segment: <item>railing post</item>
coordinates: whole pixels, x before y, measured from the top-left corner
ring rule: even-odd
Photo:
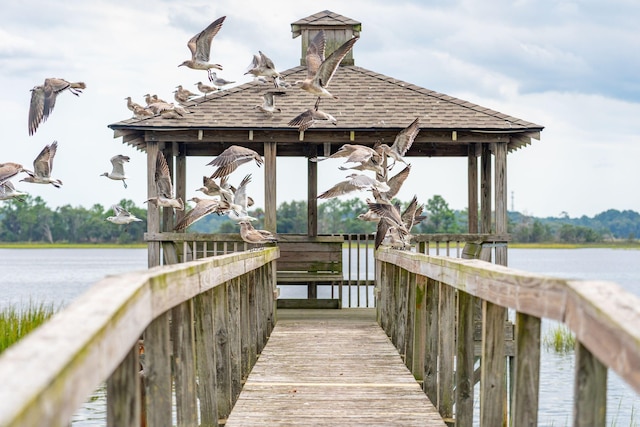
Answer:
[[[437,282],[440,288],[439,317],[440,326],[439,331],[440,335],[438,349],[438,409],[442,417],[446,420],[453,418],[453,405],[454,401],[453,397],[454,369],[455,339],[455,290],[442,282]]]
[[[405,342],[405,346],[404,350],[405,356],[405,363],[409,370],[412,370],[414,363],[415,322],[416,314],[416,275],[407,271],[406,270],[407,280],[406,278],[407,294],[407,300],[406,304],[407,308]]]
[[[424,367],[423,384],[423,388],[427,396],[435,406],[438,402],[438,385],[437,381],[439,333],[439,289],[438,282],[430,278],[427,280],[426,293],[426,326],[427,336],[425,350]]]
[[[480,401],[480,426],[506,426],[506,387],[505,380],[506,368],[504,330],[506,318],[506,309],[490,302],[483,301],[482,345],[481,368]]]
[[[197,403],[195,357],[195,340],[193,326],[193,310],[192,301],[187,301],[171,309],[171,334],[173,341],[173,362],[175,383],[177,426],[189,426],[197,424]]]
[[[213,292],[215,288],[198,295],[194,298],[195,310],[195,325],[196,339],[198,380],[198,390],[200,405],[200,427],[218,427],[218,420],[216,382],[216,358],[213,350],[215,346]]]
[[[538,410],[540,367],[541,337],[541,322],[539,318],[518,312],[516,316],[516,344],[514,390],[514,395],[511,426],[538,426]]]
[[[413,340],[413,365],[410,367],[417,381],[422,381],[424,378],[424,361],[426,334],[426,284],[427,280],[425,276],[418,275],[414,275],[415,297],[414,339]]]
[[[458,290],[457,331],[456,356],[455,398],[456,406],[456,427],[469,427],[473,426],[474,368],[474,314],[475,298],[466,292]]]
[[[227,290],[226,285],[221,285],[213,289],[214,326],[215,346],[209,351],[215,351],[216,373],[216,385],[218,418],[226,420],[230,414],[232,405],[231,388],[231,376],[230,351],[228,325],[228,317]]]
[[[146,385],[147,423],[150,427],[172,427],[172,417],[171,413],[172,403],[171,353],[169,318],[169,312],[165,312],[152,321],[144,333]]]
[[[574,395],[573,422],[573,427],[604,427],[606,423],[606,401],[607,369],[581,342],[577,342],[575,353],[575,372]]]
[[[140,396],[141,386],[141,381],[139,361],[139,346],[137,342],[121,363],[111,375],[107,381],[107,427],[139,427],[141,423],[141,400]]]
[[[229,296],[228,300],[229,320],[230,357],[231,369],[231,378],[232,402],[236,403],[242,388],[242,359],[241,330],[242,328],[240,310],[240,282],[238,278],[234,278],[229,283],[228,292]]]

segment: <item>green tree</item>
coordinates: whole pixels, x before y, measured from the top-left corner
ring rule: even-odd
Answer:
[[[447,202],[439,195],[433,195],[435,196],[428,200],[425,206],[427,217],[420,226],[419,231],[425,233],[459,233],[459,228],[454,211],[450,209]]]

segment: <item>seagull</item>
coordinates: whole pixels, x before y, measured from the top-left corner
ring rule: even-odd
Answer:
[[[57,95],[61,92],[68,89],[73,94],[77,96],[86,88],[85,82],[69,82],[63,79],[57,78],[47,78],[42,85],[35,86],[30,90],[32,91],[29,112],[29,118],[28,123],[29,135],[34,135],[40,123],[44,122],[53,111],[55,104]]]
[[[184,210],[184,203],[182,199],[174,197],[172,182],[169,168],[165,157],[162,152],[158,152],[156,159],[155,179],[157,195],[148,199],[147,202],[152,203],[158,206],[174,208],[181,211]]]
[[[320,199],[327,199],[347,194],[356,191],[377,189],[379,191],[389,191],[389,187],[386,183],[378,181],[365,175],[355,173],[347,176],[348,179],[337,184],[317,197]]]
[[[278,79],[281,77],[279,72],[276,71],[275,66],[272,60],[266,56],[263,52],[259,51],[259,55],[253,55],[253,59],[247,70],[244,74],[250,74],[254,76],[254,78],[263,77],[267,78],[270,77],[273,79],[275,87],[279,87],[277,78]]]
[[[288,123],[289,126],[298,126],[299,132],[304,132],[314,124],[322,121],[326,121],[334,125],[337,125],[337,120],[331,115],[323,111],[319,110],[317,106],[315,108],[307,110],[297,116]]]
[[[401,216],[403,224],[408,232],[411,232],[413,226],[417,224],[426,219],[426,215],[422,215],[423,211],[423,206],[418,204],[416,194],[412,199],[405,209]]]
[[[222,65],[209,63],[210,58],[211,44],[212,40],[221,28],[226,16],[222,16],[213,22],[205,29],[191,38],[187,45],[193,57],[189,60],[186,60],[178,66],[186,66],[189,68],[199,70],[206,70],[210,81],[213,81],[211,69],[212,67],[222,71]]]
[[[132,99],[129,95],[129,97],[124,98],[127,102],[127,108],[131,111],[135,113],[136,111],[136,109],[143,109],[144,107],[137,103],[132,101]]]
[[[271,90],[264,93],[263,96],[263,103],[254,107],[259,110],[266,114],[271,115],[276,112],[281,112],[280,108],[275,107],[275,99],[276,95],[282,95],[286,93],[282,91],[275,91]]]
[[[317,162],[329,159],[346,157],[345,164],[358,163],[363,170],[368,169],[382,172],[382,168],[380,165],[382,159],[376,150],[366,146],[355,144],[343,144],[335,153],[327,157],[321,159],[317,158],[312,158],[309,160]],[[343,170],[352,169],[342,165],[339,169]]]
[[[380,198],[390,202],[397,194],[407,178],[411,170],[411,166],[409,163],[403,170],[386,181],[389,187],[390,187],[390,191],[380,193]]]
[[[179,231],[184,230],[189,226],[207,215],[214,213],[221,214],[225,212],[229,209],[229,204],[223,200],[213,199],[203,199],[196,197],[194,197],[189,200],[197,204],[195,207],[186,213],[182,220],[174,227],[174,231]]]
[[[369,209],[380,217],[376,234],[375,245],[375,250],[384,243],[386,237],[390,246],[404,249],[407,245],[409,233],[403,222],[398,206],[385,203],[368,202]]]
[[[197,82],[195,85],[197,86],[198,90],[204,94],[204,98],[206,99],[206,95],[209,93],[219,90],[215,87],[204,84],[201,82]]]
[[[137,119],[142,119],[154,116],[154,113],[150,110],[141,106],[134,106],[134,111],[133,109],[134,117]]]
[[[211,72],[211,76],[212,76],[211,80],[213,87],[214,85],[217,89],[221,89],[224,86],[235,83],[235,81],[229,81],[223,78],[217,76],[216,72]]]
[[[252,180],[250,174],[243,179],[238,187],[233,194],[233,201],[229,202],[230,208],[226,216],[235,221],[255,221],[258,219],[248,215],[249,198],[246,191],[248,183]]]
[[[338,97],[330,93],[327,88],[341,61],[348,54],[359,37],[354,37],[348,40],[339,47],[328,57],[324,60],[324,51],[325,39],[324,32],[322,29],[314,38],[307,48],[306,58],[307,66],[307,76],[305,80],[297,81],[296,85],[312,94],[317,96],[338,99]]]
[[[394,160],[393,164],[388,168],[391,169],[397,161],[407,164],[403,157],[411,147],[416,137],[420,130],[419,123],[419,116],[406,128],[399,132],[395,138],[394,142],[390,147],[384,143],[379,146],[383,149],[383,152]]]
[[[50,175],[52,170],[53,162],[57,149],[57,141],[53,141],[52,144],[45,146],[33,162],[34,168],[33,172],[26,170],[24,170],[29,176],[19,181],[42,184],[51,184],[57,188],[62,187],[62,182],[58,179],[53,179]]]
[[[127,185],[125,181],[129,177],[125,176],[124,167],[124,162],[129,162],[130,157],[123,155],[114,155],[110,160],[112,164],[112,169],[111,173],[105,172],[99,176],[105,176],[113,180],[120,180],[123,182],[124,188],[127,188]]]
[[[21,192],[16,190],[13,184],[9,179],[0,184],[0,200],[8,200],[15,199],[21,202],[25,202],[24,196],[28,195],[28,193]]]
[[[207,164],[207,166],[215,166],[219,168],[210,176],[213,178],[218,178],[229,175],[240,165],[254,160],[258,166],[261,166],[264,162],[261,156],[254,150],[244,147],[236,145],[232,145],[221,153],[218,157]]]
[[[179,103],[182,104],[187,103],[191,98],[199,96],[197,94],[192,92],[187,89],[183,88],[182,85],[178,85],[177,87],[176,85],[176,89],[174,92],[174,100]]]
[[[120,225],[127,225],[133,222],[138,222],[143,220],[136,217],[132,214],[127,211],[119,205],[113,205],[112,208],[116,215],[107,217],[106,220],[115,224]]]
[[[278,241],[276,237],[270,232],[266,230],[259,230],[255,229],[249,221],[244,220],[237,223],[240,225],[240,233],[242,240],[250,244],[254,244],[263,245],[267,243],[274,243]]]
[[[0,184],[4,183],[16,175],[21,172],[27,172],[27,170],[23,168],[21,164],[10,162],[0,163]]]

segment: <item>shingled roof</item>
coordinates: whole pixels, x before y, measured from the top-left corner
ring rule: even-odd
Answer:
[[[279,143],[278,155],[305,155],[307,144],[329,143],[339,145],[347,142],[370,145],[378,141],[392,142],[398,132],[419,116],[421,130],[407,156],[468,156],[468,143],[507,142],[509,151],[529,144],[532,138],[538,139],[542,126],[465,101],[353,65],[340,67],[332,79],[329,90],[340,99],[323,99],[319,108],[338,119],[335,126],[328,123],[316,124],[301,135],[296,127],[288,126],[288,122],[306,109],[312,108],[316,100],[314,96],[294,86],[275,98],[276,104],[282,111],[269,116],[254,107],[262,102],[262,93],[273,89],[272,85],[250,82],[196,99],[185,106],[190,113],[181,119],[169,119],[158,116],[142,119],[129,119],[109,125],[123,141],[144,150],[147,140],[194,143],[188,152],[192,155],[214,155],[226,146],[232,144],[255,145],[270,141]],[[292,23],[295,35],[295,26],[334,23],[360,27],[359,22],[325,11]],[[280,72],[287,82],[293,83],[306,77],[306,67],[299,66]],[[203,146],[206,141],[220,143]]]

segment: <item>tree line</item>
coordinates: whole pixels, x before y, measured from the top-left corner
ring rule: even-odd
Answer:
[[[137,207],[132,200],[122,199],[120,205],[143,221],[120,227],[105,220],[112,214],[111,208],[96,204],[89,208],[65,205],[51,210],[41,197],[25,196],[24,201],[13,200],[4,202],[0,207],[0,242],[142,243],[146,229],[146,207]],[[640,234],[640,214],[634,211],[608,210],[592,217],[571,218],[565,214],[558,217],[539,218],[516,212],[508,212],[508,230],[513,242],[534,243],[560,242],[565,243],[593,243],[611,240],[635,240]],[[369,210],[367,204],[362,199],[355,198],[347,200],[331,199],[318,205],[318,233],[323,234],[354,233],[375,233],[376,223],[359,220],[356,216]],[[452,210],[442,196],[436,195],[423,204],[426,219],[414,227],[413,233],[465,233],[468,229],[468,219],[467,210]],[[277,233],[307,233],[307,201],[302,201],[281,202],[277,210]],[[188,231],[203,233],[239,233],[239,227],[224,215],[209,215],[192,225]],[[264,212],[261,207],[248,212],[257,219],[256,228],[263,227]],[[399,202],[400,208],[404,209],[407,203]]]

